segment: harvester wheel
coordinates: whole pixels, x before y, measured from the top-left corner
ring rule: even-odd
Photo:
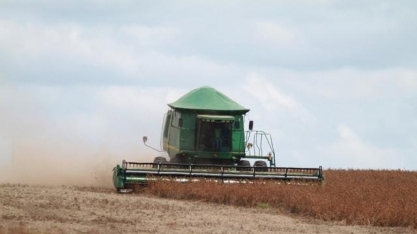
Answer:
[[[166,158],[159,156],[160,157],[155,157],[154,161],[152,162],[157,164],[162,163],[167,163],[167,162]],[[153,165],[153,168],[157,168],[158,167],[157,165]]]
[[[267,164],[265,161],[255,161],[254,166],[255,167],[255,171],[266,172],[268,171]]]
[[[177,155],[171,158],[170,159],[170,163],[182,163],[182,162],[179,156]]]
[[[242,160],[238,162],[237,165],[238,166],[237,169],[239,171],[250,171],[250,167],[251,165],[249,161],[247,160]]]
[[[175,156],[170,158],[170,163],[180,164],[184,164],[187,162],[178,155]],[[170,167],[179,169],[188,168],[184,166],[183,166],[173,165]]]

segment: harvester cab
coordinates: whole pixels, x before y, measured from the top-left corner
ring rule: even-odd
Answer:
[[[162,150],[166,152],[169,158],[161,157],[156,157],[152,163],[123,162],[122,165],[118,165],[114,168],[113,181],[117,190],[127,189],[136,184],[145,184],[152,180],[160,178],[182,181],[192,181],[202,179],[220,180],[224,182],[233,182],[251,179],[264,179],[287,180],[300,179],[321,181],[323,177],[321,168],[295,168],[275,167],[275,154],[271,135],[263,131],[253,131],[253,121],[249,121],[249,128],[245,132],[244,125],[245,115],[249,110],[215,89],[206,86],[192,91],[172,103],[168,104],[170,108],[164,116],[163,127],[161,134]],[[148,137],[142,137],[145,145],[157,151],[162,151],[146,144]]]

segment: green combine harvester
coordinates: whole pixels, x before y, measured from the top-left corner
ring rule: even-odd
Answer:
[[[168,154],[169,159],[159,156],[151,163],[128,162],[124,161],[113,169],[113,180],[115,188],[120,191],[133,189],[137,185],[143,185],[155,180],[167,180],[183,182],[206,180],[219,181],[226,183],[241,183],[256,179],[275,180],[288,180],[323,181],[323,175],[322,168],[309,168],[275,167],[275,154],[271,135],[263,131],[253,131],[253,121],[249,121],[249,128],[245,132],[244,125],[245,115],[249,110],[229,98],[215,89],[206,86],[191,91],[176,101],[168,105],[170,108],[164,117],[163,127],[161,135],[163,151]],[[153,149],[158,150],[147,145],[147,137],[143,137],[144,144]]]

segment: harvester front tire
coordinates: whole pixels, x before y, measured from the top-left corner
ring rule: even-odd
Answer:
[[[255,161],[254,165],[255,169],[255,171],[263,172],[267,172],[268,171],[267,164],[265,161]]]
[[[242,160],[238,162],[237,166],[238,166],[237,170],[240,171],[250,171],[250,167],[251,165],[249,161],[247,160]]]
[[[179,155],[177,155],[171,158],[170,159],[170,163],[179,164],[184,164],[186,163],[184,159],[181,159]],[[176,165],[173,165],[170,167],[178,169],[183,169],[188,167]]]
[[[158,164],[163,163],[167,163],[167,162],[166,158],[159,156],[160,157],[155,157],[154,161],[153,162],[153,163]],[[153,165],[153,168],[157,168],[158,167],[157,165]]]
[[[175,156],[170,158],[170,163],[176,163],[180,164],[181,163],[185,163],[184,160],[181,159],[179,155],[175,155]]]

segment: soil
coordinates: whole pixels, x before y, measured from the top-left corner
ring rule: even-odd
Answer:
[[[266,207],[252,208],[244,208],[193,201],[181,201],[152,197],[142,194],[117,194],[114,189],[106,188],[47,185],[49,186],[13,184],[0,184],[0,234],[9,233],[164,233],[286,233],[413,233],[413,229],[399,228],[389,228],[358,226],[348,226],[341,223],[333,223],[288,216],[277,210]]]

